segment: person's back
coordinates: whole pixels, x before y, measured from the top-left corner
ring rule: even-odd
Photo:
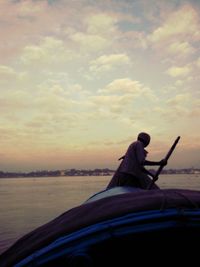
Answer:
[[[120,165],[120,166],[119,170],[124,173],[133,175],[134,176],[140,176],[143,172],[143,167],[142,167],[144,163],[146,154],[144,148],[144,147],[141,141],[138,140],[129,145],[129,146],[122,162]]]

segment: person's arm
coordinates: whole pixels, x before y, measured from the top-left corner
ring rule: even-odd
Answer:
[[[143,166],[143,172],[152,177],[153,178],[154,178],[154,174],[149,171],[145,168]]]
[[[159,161],[153,161],[145,160],[143,164],[145,166],[161,166],[161,165],[163,166],[167,165],[167,160],[163,159]]]

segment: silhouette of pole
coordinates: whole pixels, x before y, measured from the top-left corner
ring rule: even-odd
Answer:
[[[166,155],[164,159],[167,161],[171,155],[175,148],[178,142],[179,142],[180,136],[178,136],[174,142],[172,146]],[[151,189],[153,185],[155,182],[156,181],[158,180],[158,177],[164,167],[164,165],[160,165],[160,166],[157,171],[148,188],[149,189]]]

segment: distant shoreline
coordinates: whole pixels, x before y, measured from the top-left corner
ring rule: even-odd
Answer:
[[[69,177],[76,176],[112,176],[116,170],[112,170],[107,168],[106,169],[102,169],[84,170],[74,169],[62,170],[48,171],[46,170],[42,171],[22,172],[6,172],[0,171],[0,178],[21,178],[26,177],[24,178],[44,177],[60,177],[71,176]],[[200,174],[200,169],[198,168],[186,168],[182,169],[170,169],[162,170],[162,174],[169,174],[167,175],[174,174]],[[148,170],[152,172],[153,173],[157,171],[153,169],[152,169]]]

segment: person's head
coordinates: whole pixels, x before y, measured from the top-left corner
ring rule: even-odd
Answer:
[[[141,141],[144,145],[144,147],[148,146],[149,142],[150,144],[150,139],[151,139],[150,135],[144,132],[142,132],[138,134],[138,136],[137,140]]]

